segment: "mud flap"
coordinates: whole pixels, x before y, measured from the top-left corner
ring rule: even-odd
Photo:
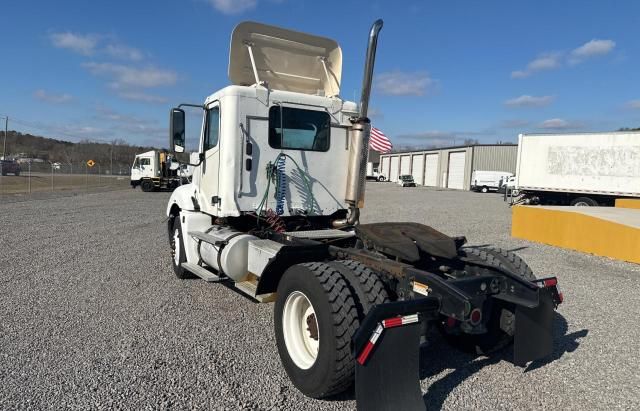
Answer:
[[[368,361],[363,365],[356,361],[356,393],[357,409],[369,411],[398,410],[426,410],[420,385],[419,368],[420,334],[420,322],[400,327],[385,329],[375,349]]]
[[[553,352],[553,324],[554,310],[555,306],[553,301],[552,292],[548,289],[542,287],[539,291],[539,303],[537,307],[533,308],[528,308],[521,306],[517,306],[515,314],[516,320],[515,326],[514,347],[514,364],[525,367],[528,362],[548,356]]]
[[[437,317],[440,304],[439,299],[432,297],[424,297],[418,299],[393,302],[377,305],[371,310],[361,323],[360,328],[353,339],[354,357],[356,361],[355,386],[357,409],[369,411],[404,410],[426,410],[422,395],[419,372],[421,321],[430,321]]]

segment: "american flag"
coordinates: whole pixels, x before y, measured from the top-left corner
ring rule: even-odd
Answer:
[[[384,133],[375,127],[371,127],[371,131],[369,145],[370,148],[381,153],[387,153],[391,151],[392,147],[390,140],[386,137]]]

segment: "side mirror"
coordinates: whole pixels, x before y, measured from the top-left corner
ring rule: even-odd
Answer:
[[[185,150],[185,113],[183,109],[177,108],[172,108],[170,114],[170,146],[172,151],[176,153],[183,153]]]

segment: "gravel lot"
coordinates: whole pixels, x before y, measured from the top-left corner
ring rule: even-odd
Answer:
[[[141,409],[177,408],[238,409],[354,409],[353,392],[331,401],[316,401],[304,397],[291,385],[279,362],[272,330],[272,304],[257,304],[225,287],[196,280],[179,281],[172,273],[163,213],[169,194],[123,190],[110,192],[6,201],[0,197],[0,285],[0,409],[35,408],[61,409],[114,408]],[[637,335],[640,279],[640,266],[629,264],[510,238],[510,210],[498,195],[402,188],[388,183],[369,183],[363,221],[414,221],[428,224],[450,235],[466,235],[470,244],[491,244],[519,251],[538,276],[558,275],[566,300],[557,314],[555,352],[551,358],[531,364],[526,370],[508,363],[509,353],[493,358],[471,356],[454,351],[437,340],[423,353],[422,364],[424,397],[430,409],[640,409],[640,340]]]

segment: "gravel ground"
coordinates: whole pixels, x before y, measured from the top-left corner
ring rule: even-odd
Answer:
[[[196,280],[177,280],[172,273],[163,213],[169,194],[123,190],[110,192],[1,202],[0,273],[0,409],[37,408],[59,409],[116,408],[138,409],[191,408],[224,409],[354,409],[353,392],[327,402],[305,398],[292,386],[280,364],[272,330],[272,304],[257,304],[225,287]],[[388,183],[369,183],[363,221],[414,221],[428,224],[450,235],[466,235],[470,244],[491,244],[518,251],[539,276],[558,275],[566,300],[555,319],[556,337],[554,356],[521,369],[508,362],[508,352],[492,359],[458,353],[437,340],[422,353],[422,384],[429,409],[640,409],[640,341],[637,336],[640,278],[638,266],[510,238],[510,211],[498,195],[402,188]]]

